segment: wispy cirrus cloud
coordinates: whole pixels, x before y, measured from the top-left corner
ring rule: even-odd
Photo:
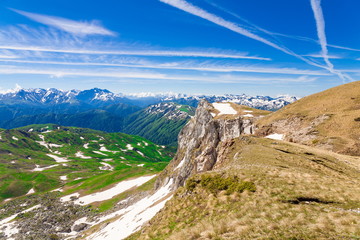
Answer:
[[[116,36],[116,33],[112,32],[101,25],[99,21],[91,20],[93,21],[76,21],[60,17],[46,15],[28,12],[20,10],[9,8],[13,11],[32,20],[43,24],[49,26],[53,27],[72,34],[80,36],[93,35],[97,35]]]
[[[311,4],[311,7],[314,14],[319,41],[321,48],[321,54],[330,72],[335,74],[339,76],[343,81],[348,80],[354,81],[353,80],[350,76],[349,76],[339,71],[334,69],[334,66],[330,61],[329,53],[327,47],[327,40],[325,32],[325,22],[322,9],[321,6],[321,0],[310,0]]]
[[[86,67],[95,66],[120,67],[124,68],[147,69],[174,70],[189,70],[205,72],[220,72],[229,73],[234,72],[261,73],[282,74],[291,75],[304,75],[323,76],[327,76],[331,75],[327,72],[321,71],[308,70],[293,68],[269,67],[270,66],[228,65],[230,64],[221,65],[210,63],[198,63],[193,61],[175,62],[170,62],[162,63],[142,61],[126,63],[103,62],[75,62],[55,61],[47,60],[49,61],[29,60],[4,59],[0,59],[0,62],[13,63],[41,64],[48,65],[56,65],[79,66],[88,66]]]
[[[311,82],[317,80],[317,77],[311,77],[304,75],[295,78],[293,77],[277,77],[279,76],[263,77],[241,75],[221,74],[209,76],[207,75],[179,75],[160,73],[145,71],[122,71],[118,69],[86,69],[82,70],[76,69],[77,70],[72,69],[46,68],[36,69],[29,67],[5,65],[0,65],[0,74],[10,74],[43,75],[48,75],[57,78],[68,76],[94,77],[111,78],[112,80],[141,79],[152,81],[172,80],[177,81],[188,81],[222,83],[234,83],[253,82],[270,84],[276,82],[282,82],[286,83],[295,82]]]
[[[250,55],[247,53],[231,50],[215,49],[200,49],[196,48],[178,49],[161,49],[148,46],[141,46],[138,44],[118,42],[119,43],[111,43],[104,41],[100,38],[87,40],[80,39],[70,34],[61,32],[54,29],[36,29],[21,25],[23,26],[0,28],[0,50],[24,51],[39,52],[72,54],[105,55],[132,56],[143,56],[166,57],[214,58],[229,59],[243,59],[248,60],[271,61],[272,59],[268,57]]]
[[[315,53],[311,54],[303,55],[303,56],[315,58],[323,58],[323,55],[320,53]],[[329,55],[328,53],[327,58],[330,59],[342,59],[345,58],[339,55]]]
[[[83,54],[100,55],[106,54],[107,55],[117,55],[140,56],[152,56],[175,57],[192,57],[215,58],[243,59],[255,60],[259,60],[270,61],[271,58],[252,56],[244,55],[240,53],[232,53],[224,51],[216,51],[212,50],[206,51],[197,51],[181,50],[183,51],[175,50],[149,50],[145,49],[141,50],[96,50],[76,48],[58,48],[54,47],[34,46],[5,45],[0,45],[0,49],[2,49],[28,51],[48,52],[63,53]]]

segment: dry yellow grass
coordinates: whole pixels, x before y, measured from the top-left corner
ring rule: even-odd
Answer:
[[[325,115],[330,118],[314,128],[317,132],[317,138],[306,144],[319,145],[331,145],[334,151],[347,154],[360,155],[360,82],[358,81],[343,85],[303,98],[298,101],[283,108],[261,119],[257,123],[259,128],[264,129],[281,120],[286,120],[301,119],[301,127],[309,127],[313,121],[320,116]]]
[[[266,139],[249,137],[246,141],[237,139],[228,152],[228,159],[224,168],[220,168],[215,172],[237,176],[243,180],[254,182],[257,189],[254,193],[246,192],[229,195],[222,193],[215,196],[201,187],[197,187],[194,192],[187,192],[185,188],[180,188],[172,199],[168,202],[163,210],[140,232],[133,235],[128,239],[170,239],[174,240],[187,239],[322,239],[360,239],[360,213],[353,211],[360,208],[360,182],[359,171],[360,163],[358,158],[335,154],[309,147],[304,147],[293,144]]]

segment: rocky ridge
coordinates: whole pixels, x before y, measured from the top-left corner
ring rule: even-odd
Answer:
[[[174,188],[182,186],[187,178],[194,174],[211,170],[215,168],[225,161],[224,156],[224,151],[227,146],[231,145],[232,140],[247,134],[252,134],[254,130],[254,120],[260,116],[246,115],[242,110],[237,110],[235,114],[220,114],[216,108],[210,103],[205,100],[201,100],[197,109],[195,115],[181,131],[178,138],[178,150],[176,155],[168,167],[164,170],[157,183],[157,188],[166,183],[172,178],[174,183]],[[245,110],[245,113],[252,112],[251,110]]]

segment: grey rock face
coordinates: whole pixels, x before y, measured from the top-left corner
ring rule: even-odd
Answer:
[[[244,134],[251,134],[253,131],[253,119],[245,119],[240,116],[235,116],[228,118],[215,118],[211,115],[211,111],[214,110],[213,105],[202,99],[197,109],[195,115],[181,131],[178,138],[178,151],[175,157],[164,172],[162,177],[159,178],[157,186],[164,184],[171,178],[174,180],[174,188],[184,185],[186,179],[193,174],[211,170],[219,159],[219,153],[222,151],[221,148],[224,144],[232,139],[237,138]]]

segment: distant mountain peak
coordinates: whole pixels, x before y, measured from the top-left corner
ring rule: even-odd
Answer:
[[[276,97],[262,96],[250,96],[245,94],[203,95],[196,95],[177,93],[172,92],[158,93],[145,92],[134,94],[116,94],[106,89],[94,88],[87,90],[61,90],[54,88],[43,89],[41,88],[35,88],[25,89],[18,85],[13,89],[0,92],[0,102],[4,104],[27,104],[52,105],[73,103],[84,104],[89,104],[94,106],[124,103],[144,107],[161,102],[173,102],[184,105],[188,105],[196,107],[198,102],[202,99],[205,99],[210,102],[231,102],[255,108],[274,111],[279,109],[290,103],[291,103],[299,99],[293,96],[285,95]]]

